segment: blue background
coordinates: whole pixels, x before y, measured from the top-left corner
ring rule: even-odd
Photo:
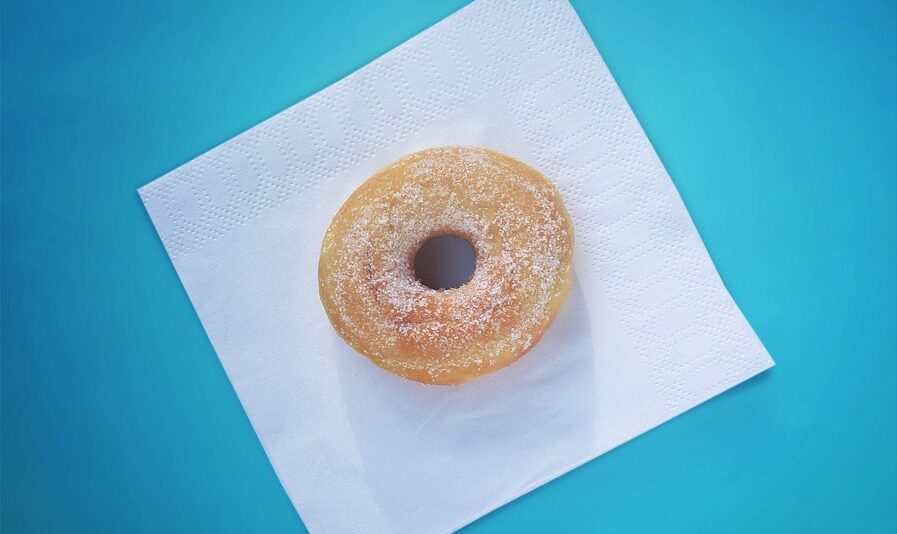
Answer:
[[[457,9],[465,2],[245,2],[38,1],[2,3],[2,446],[2,530],[7,533],[51,531],[295,532],[304,530],[258,442],[139,201],[134,189],[344,76]],[[894,532],[897,527],[897,311],[897,80],[895,2],[852,1],[642,2],[576,0],[574,4],[677,185],[728,287],[774,358],[778,367],[475,522],[467,532],[797,530]]]

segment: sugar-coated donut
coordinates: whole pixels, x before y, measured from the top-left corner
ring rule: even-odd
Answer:
[[[501,153],[480,148],[448,147],[424,150],[408,155],[382,168],[355,190],[337,213],[324,237],[319,264],[319,286],[321,301],[333,326],[346,342],[377,365],[393,373],[422,383],[454,385],[507,366],[533,347],[559,311],[572,281],[573,227],[556,187],[532,167]],[[415,276],[412,262],[418,249],[429,237],[450,235],[466,239],[475,249],[475,270],[469,282],[455,289],[437,290],[423,285]]]

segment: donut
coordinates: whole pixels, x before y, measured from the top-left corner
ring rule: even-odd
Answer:
[[[426,384],[457,385],[515,362],[535,345],[558,313],[572,283],[573,226],[556,187],[537,170],[509,156],[483,148],[443,147],[417,151],[385,166],[360,185],[338,210],[323,238],[319,263],[319,291],[324,310],[337,333],[355,350],[383,369],[405,378]],[[465,284],[451,289],[430,288],[422,283],[414,271],[414,256],[424,243],[437,236],[452,236],[466,240],[473,247],[475,263],[473,274]]]

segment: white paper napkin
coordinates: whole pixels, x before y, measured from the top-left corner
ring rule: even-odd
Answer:
[[[722,284],[674,186],[572,8],[565,1],[510,2],[479,0],[341,81],[142,188],[140,194],[210,338],[287,493],[310,530],[321,532],[434,532],[454,530],[501,505],[774,365]],[[536,167],[558,184],[576,228],[575,283],[560,315],[536,348],[513,366],[457,388],[425,386],[387,374],[351,350],[331,329],[318,298],[316,268],[321,240],[332,217],[349,194],[377,168],[405,154],[441,144],[483,146],[507,153]]]

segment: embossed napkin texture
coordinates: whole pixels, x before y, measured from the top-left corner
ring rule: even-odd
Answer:
[[[457,528],[774,365],[723,285],[677,191],[572,7],[564,1],[511,2],[478,0],[353,74],[140,189],[141,196],[179,276],[275,470],[306,526],[313,532],[443,532]],[[575,282],[561,313],[539,344],[515,365],[459,387],[425,386],[385,373],[349,348],[331,328],[318,298],[317,263],[321,241],[330,220],[351,192],[379,167],[412,151],[442,145],[482,146],[503,152],[534,166],[558,185],[576,229]]]

